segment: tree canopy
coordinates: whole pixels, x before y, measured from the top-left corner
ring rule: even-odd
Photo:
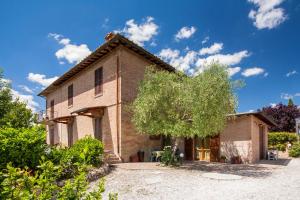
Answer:
[[[10,84],[5,81],[3,74],[3,72],[0,67],[0,128],[6,127],[21,128],[27,128],[32,126],[33,122],[35,122],[35,118],[34,115],[31,110],[27,108],[25,103],[20,101],[19,99],[13,99],[13,97],[11,91]]]
[[[270,131],[275,132],[295,132],[295,124],[296,126],[295,118],[300,117],[300,111],[297,106],[293,104],[291,105],[285,105],[281,103],[280,103],[273,107],[270,106],[262,108],[262,111],[267,115],[273,118],[274,122],[278,125],[276,126],[270,127]]]
[[[202,138],[217,134],[222,131],[226,123],[226,115],[235,111],[236,105],[236,99],[233,90],[233,86],[230,80],[225,66],[217,64],[212,64],[207,70],[195,76],[191,77],[179,72],[175,73],[162,70],[157,70],[153,67],[149,67],[146,71],[143,81],[139,84],[138,94],[132,105],[133,116],[132,121],[139,132],[154,135],[162,134],[167,136],[178,137],[192,137],[197,136]]]

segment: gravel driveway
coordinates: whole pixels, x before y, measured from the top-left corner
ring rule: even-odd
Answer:
[[[186,164],[177,169],[157,166],[153,163],[139,164],[130,163],[119,164],[113,172],[106,177],[106,197],[108,192],[118,192],[119,199],[130,200],[145,200],[152,199],[173,200],[216,199],[230,200],[235,199],[258,199],[269,200],[282,199],[286,200],[291,199],[295,200],[300,198],[300,159],[293,159],[286,165],[276,165],[276,163],[249,165],[233,165],[205,163],[194,163]],[[92,182],[91,189],[95,186],[96,182]]]

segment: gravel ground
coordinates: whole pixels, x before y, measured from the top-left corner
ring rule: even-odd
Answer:
[[[150,199],[175,200],[190,200],[203,199],[207,200],[212,199],[232,200],[237,199],[256,199],[271,200],[282,199],[286,200],[291,199],[295,200],[300,199],[300,159],[293,159],[286,165],[272,165],[268,164],[246,165],[228,165],[224,164],[196,163],[187,164],[178,169],[154,166],[153,164],[137,164],[133,165],[127,164],[119,164],[114,171],[106,177],[106,191],[104,195],[106,197],[109,192],[118,192],[119,199],[130,200],[146,200]],[[92,182],[91,188],[95,187],[96,182]]]

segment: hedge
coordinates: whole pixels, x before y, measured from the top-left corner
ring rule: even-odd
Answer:
[[[286,150],[286,146],[288,142],[292,144],[296,142],[298,139],[296,134],[295,133],[283,132],[270,132],[268,135],[268,144],[269,148],[275,148],[279,150],[284,151]]]
[[[46,134],[44,129],[39,127],[32,128],[26,128],[20,129],[8,128],[0,129],[0,170],[6,167],[9,162],[14,167],[24,168],[26,166],[32,169],[36,169],[42,156],[45,154],[46,143],[45,142]]]

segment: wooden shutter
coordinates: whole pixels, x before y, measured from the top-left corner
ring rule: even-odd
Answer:
[[[103,67],[99,68],[96,70],[95,71],[95,95],[101,94],[103,91],[102,92],[103,88],[103,68],[101,68]]]
[[[72,106],[73,104],[73,85],[74,84],[68,86],[68,106]]]
[[[50,118],[54,118],[54,100],[51,100],[50,105]]]

